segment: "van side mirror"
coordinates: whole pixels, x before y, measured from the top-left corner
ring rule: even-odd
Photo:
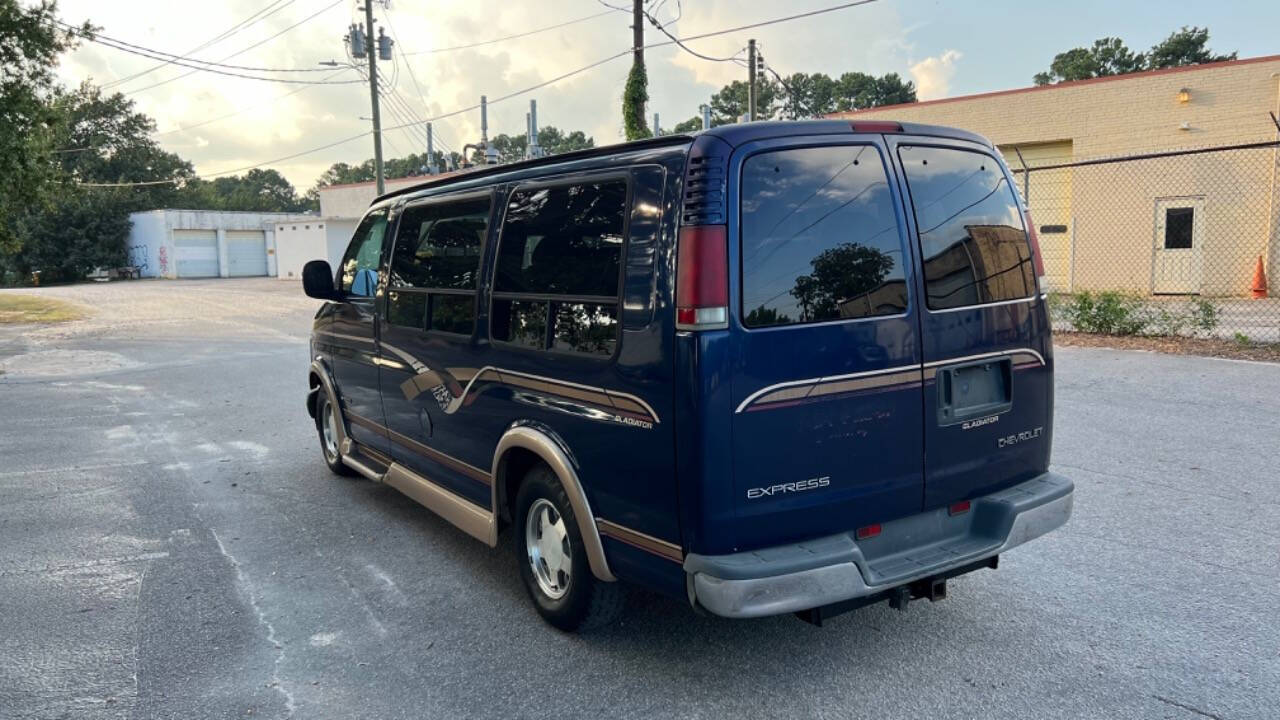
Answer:
[[[326,260],[313,260],[306,263],[303,268],[302,275],[303,289],[307,296],[318,299],[334,301],[342,301],[343,297],[341,292],[334,287],[334,275],[330,265]]]

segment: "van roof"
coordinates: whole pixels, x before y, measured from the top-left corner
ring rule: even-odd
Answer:
[[[845,119],[826,119],[797,121],[765,121],[724,125],[693,133],[668,135],[587,149],[497,165],[482,165],[386,192],[372,201],[371,206],[389,199],[421,191],[496,175],[517,174],[523,170],[598,157],[606,157],[650,149],[679,146],[691,143],[695,137],[704,134],[718,138],[733,147],[752,141],[799,135],[848,134],[854,124]],[[932,136],[970,141],[989,147],[994,147],[985,137],[972,132],[952,127],[903,122],[897,123],[902,129],[902,134]],[[875,120],[877,126],[895,121]]]

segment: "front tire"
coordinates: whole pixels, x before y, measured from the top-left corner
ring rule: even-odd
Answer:
[[[355,475],[354,471],[343,463],[338,441],[341,419],[336,410],[329,401],[328,394],[321,390],[316,413],[316,424],[323,458],[330,471],[340,476],[349,477]]]
[[[625,603],[625,589],[618,583],[601,582],[592,574],[576,518],[566,492],[556,475],[546,465],[537,465],[527,474],[517,494],[515,517],[517,525],[515,534],[516,554],[523,583],[538,612],[548,623],[561,630],[571,632],[601,627],[613,621],[620,615]]]

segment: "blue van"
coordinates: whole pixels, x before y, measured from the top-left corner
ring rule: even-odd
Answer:
[[[480,169],[386,194],[376,200],[360,223],[336,273],[322,260],[306,265],[306,294],[327,301],[314,318],[307,404],[329,469],[387,483],[491,547],[509,529],[523,582],[539,614],[564,631],[596,626],[619,614],[626,582],[685,599],[696,609],[735,619],[790,613],[817,624],[840,612],[883,600],[900,609],[914,598],[942,599],[948,578],[997,564],[999,554],[1065,524],[1072,509],[1073,483],[1049,471],[1053,407],[1053,357],[1037,239],[1008,169],[990,142],[969,132],[920,124],[831,121],[748,123]]]

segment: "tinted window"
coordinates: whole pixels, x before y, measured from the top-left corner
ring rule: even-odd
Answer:
[[[868,146],[838,146],[784,150],[753,155],[743,165],[741,213],[743,308],[745,324],[752,327],[896,314],[905,310],[907,301],[902,248],[892,197],[882,159],[875,148]]]
[[[928,306],[932,309],[944,309],[1030,297],[1035,291],[1031,253],[1016,197],[997,161],[987,154],[954,149],[904,146],[898,151],[905,170],[917,224],[924,265]]]
[[[498,340],[537,349],[546,349],[546,339],[548,303],[543,301],[501,299],[493,301],[492,312],[493,336]]]
[[[625,181],[613,180],[567,186],[518,190],[511,195],[500,241],[494,289],[499,292],[608,296],[617,296],[627,190]]]
[[[386,231],[387,217],[385,209],[379,209],[366,216],[359,225],[345,254],[340,269],[340,280],[341,290],[349,296],[358,297],[374,297],[378,283],[380,259],[383,239]]]
[[[422,204],[407,207],[401,215],[391,262],[387,318],[389,323],[444,332],[471,335],[475,319],[475,294],[482,251],[488,228],[491,200],[487,196]]]
[[[430,310],[429,327],[435,330],[463,334],[471,334],[474,326],[475,300],[473,295],[458,295],[432,294],[430,302]]]
[[[1194,208],[1166,208],[1165,240],[1164,249],[1189,249],[1193,247]]]
[[[606,355],[612,355],[617,341],[617,306],[585,303],[556,303],[552,349],[576,352]]]
[[[412,206],[405,209],[400,219],[392,262],[390,283],[392,287],[404,286],[426,288],[475,289],[482,247],[487,230],[491,199],[485,197],[459,201]]]

